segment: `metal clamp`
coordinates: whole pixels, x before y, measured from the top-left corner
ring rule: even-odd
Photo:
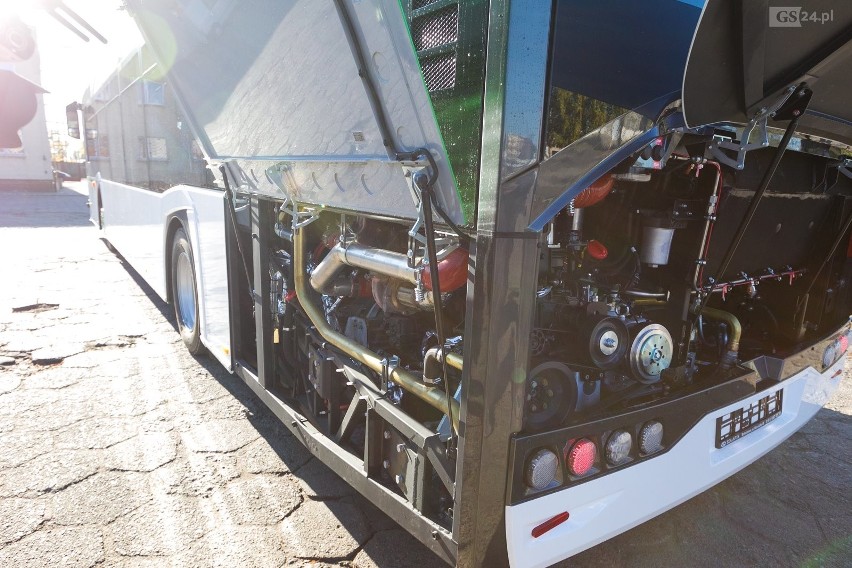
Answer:
[[[303,211],[299,211],[297,203],[288,197],[285,197],[278,209],[279,213],[284,213],[289,214],[292,220],[291,225],[291,229],[294,233],[298,229],[306,226],[319,219],[319,213],[315,210],[309,208]]]
[[[769,146],[769,138],[767,130],[768,119],[774,118],[775,113],[784,105],[797,88],[795,84],[786,89],[778,100],[770,106],[760,108],[757,113],[748,123],[743,130],[740,141],[714,138],[710,143],[709,150],[719,162],[741,171],[744,167],[745,157],[747,152]],[[728,150],[736,152],[736,159],[731,158],[722,150]],[[756,142],[749,142],[756,129],[759,137]]]
[[[842,163],[838,167],[838,171],[843,175],[851,179],[852,179],[852,159],[844,159]]]
[[[382,385],[386,388],[388,385],[393,383],[391,377],[396,368],[400,366],[400,360],[398,356],[392,354],[392,356],[381,359],[382,369]]]
[[[387,399],[394,404],[399,404],[403,396],[403,391],[402,387],[394,382],[391,378],[395,370],[400,364],[400,360],[398,356],[395,355],[382,359],[382,373],[381,388],[383,392],[381,398]]]

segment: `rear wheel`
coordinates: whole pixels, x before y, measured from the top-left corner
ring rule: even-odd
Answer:
[[[174,310],[180,334],[188,350],[193,354],[199,354],[203,349],[200,337],[200,330],[197,289],[193,257],[191,246],[184,230],[180,227],[175,233],[172,241],[171,260],[171,288]]]

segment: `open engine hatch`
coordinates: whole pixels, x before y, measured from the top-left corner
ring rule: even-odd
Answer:
[[[686,122],[691,126],[725,122],[746,123],[760,111],[778,100],[788,87],[805,83],[815,92],[808,109],[798,124],[797,132],[829,139],[852,146],[852,108],[848,103],[848,94],[852,88],[852,76],[848,72],[852,63],[852,3],[827,0],[803,0],[795,7],[773,7],[768,0],[733,2],[725,0],[707,0],[690,49],[683,80],[683,106]]]

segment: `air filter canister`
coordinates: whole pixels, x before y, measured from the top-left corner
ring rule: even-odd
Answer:
[[[640,258],[643,263],[653,267],[665,265],[668,263],[674,231],[669,220],[665,218],[648,218],[643,227],[642,241],[640,251]]]

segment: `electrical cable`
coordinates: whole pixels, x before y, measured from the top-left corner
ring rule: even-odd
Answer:
[[[427,178],[424,183],[418,184],[423,204],[425,231],[426,235],[427,255],[431,280],[435,316],[436,332],[440,350],[444,389],[446,398],[449,422],[453,423],[451,396],[448,378],[448,370],[446,360],[446,341],[443,326],[443,310],[441,293],[432,209],[432,185],[434,178]]]

